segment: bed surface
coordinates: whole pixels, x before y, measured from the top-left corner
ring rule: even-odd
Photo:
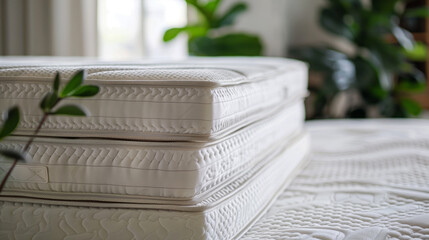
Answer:
[[[429,239],[429,120],[374,120],[356,121],[340,120],[338,121],[318,121],[306,123],[312,138],[312,152],[309,165],[299,174],[268,211],[242,238],[247,240],[254,239],[416,239]]]

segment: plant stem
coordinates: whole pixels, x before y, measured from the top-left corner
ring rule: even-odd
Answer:
[[[46,120],[49,114],[45,112],[41,120],[38,125],[33,134],[28,141],[23,149],[24,154],[26,152],[27,152],[31,144],[34,140],[36,136],[40,130],[43,124]],[[15,167],[18,161],[18,159],[14,159],[14,160],[11,167],[10,167],[8,171],[2,180],[0,186],[0,191],[1,193],[3,189],[5,184],[11,173]]]

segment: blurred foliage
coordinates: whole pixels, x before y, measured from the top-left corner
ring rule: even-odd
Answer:
[[[370,109],[375,110],[376,116],[387,117],[407,117],[419,115],[422,110],[421,105],[410,98],[410,93],[420,92],[425,90],[426,79],[424,74],[409,62],[426,60],[427,48],[423,43],[416,43],[411,33],[400,26],[400,20],[407,18],[424,18],[429,16],[427,7],[408,9],[404,7],[409,0],[374,0],[370,1],[352,0],[327,0],[327,5],[320,10],[319,23],[324,30],[341,38],[350,44],[352,49],[351,53],[339,50],[329,46],[315,47],[300,47],[291,50],[290,54],[294,57],[309,63],[311,71],[319,74],[323,79],[323,84],[310,90],[314,98],[313,104],[314,110],[313,115],[309,118],[330,118],[334,101],[342,93],[352,92],[359,97],[358,103],[348,104],[342,116],[356,118],[368,117]],[[389,38],[398,44],[393,44]]]
[[[182,33],[188,34],[188,44],[189,54],[196,56],[258,56],[262,54],[263,47],[260,38],[257,36],[244,33],[228,33],[220,34],[226,29],[233,24],[238,16],[247,10],[247,4],[239,2],[233,5],[225,12],[222,14],[219,13],[219,7],[222,1],[220,0],[210,0],[206,1],[198,0],[186,0],[189,6],[192,6],[198,13],[199,22],[195,24],[189,25],[182,27],[169,29],[164,33],[163,40],[167,42],[172,40]]]

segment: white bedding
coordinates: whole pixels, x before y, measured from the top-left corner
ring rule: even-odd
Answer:
[[[124,204],[104,202],[68,201],[57,201],[42,199],[7,197],[0,197],[0,239],[7,239],[107,239],[231,239],[240,235],[263,213],[285,186],[302,167],[309,149],[309,140],[308,135],[303,133],[275,156],[267,157],[269,161],[259,170],[254,169],[239,178],[197,204],[182,206],[166,204],[161,205],[149,204]]]
[[[37,106],[39,101],[50,88],[55,72],[60,71],[63,81],[80,69],[88,69],[87,83],[100,85],[100,93],[93,98],[72,100],[85,106],[91,113],[91,117],[50,117],[44,126],[41,135],[48,136],[102,137],[107,138],[144,140],[200,140],[217,139],[252,122],[262,119],[278,110],[279,106],[304,96],[307,85],[307,67],[304,63],[292,60],[271,58],[196,58],[174,63],[160,62],[140,62],[116,63],[89,61],[84,62],[57,60],[52,57],[51,62],[0,60],[0,109],[5,109],[13,105],[20,105],[23,109],[23,116],[21,124],[16,134],[22,135],[29,134],[39,121],[42,114]]]
[[[225,138],[214,142],[205,143],[181,142],[143,142],[93,139],[39,138],[30,146],[29,155],[33,157],[30,162],[17,166],[6,186],[4,194],[38,197],[63,198],[86,200],[100,200],[138,202],[151,202],[154,198],[167,200],[181,200],[183,204],[199,201],[210,193],[254,168],[258,168],[266,162],[266,156],[283,148],[291,138],[299,134],[303,130],[304,110],[302,102],[296,102],[272,116],[240,130]],[[28,137],[11,137],[0,143],[0,148],[21,149]],[[0,161],[0,174],[10,168],[10,160]]]
[[[312,152],[309,165],[301,172],[268,211],[242,238],[246,240],[269,239],[321,239],[328,240],[377,239],[429,239],[429,120],[379,120],[345,121],[322,121],[310,122],[308,125],[312,141]]]

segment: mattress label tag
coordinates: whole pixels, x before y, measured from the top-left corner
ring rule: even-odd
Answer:
[[[9,177],[8,181],[15,182],[21,182],[42,183],[48,183],[48,174],[47,167],[43,166],[37,166],[24,164],[22,165],[16,165],[14,169]],[[0,176],[4,176],[11,166],[11,164],[0,163]]]

